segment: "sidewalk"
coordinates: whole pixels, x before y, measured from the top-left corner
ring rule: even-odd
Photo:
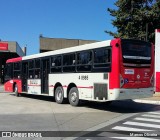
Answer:
[[[160,105],[160,93],[156,93],[152,96],[154,97],[146,98],[138,99],[134,99],[135,102],[143,103],[154,104]],[[0,93],[4,93],[5,92],[4,89],[3,85],[0,84]]]
[[[153,94],[153,97],[148,98],[136,99],[133,101],[142,103],[155,104],[160,105],[160,93],[157,93]]]

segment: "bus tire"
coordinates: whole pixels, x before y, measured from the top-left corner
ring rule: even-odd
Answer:
[[[58,86],[55,91],[55,101],[59,104],[65,103],[64,102],[64,92],[62,86]]]
[[[79,95],[78,89],[76,87],[72,87],[69,92],[69,103],[73,106],[78,106],[80,104]]]
[[[19,97],[20,96],[18,92],[18,87],[16,83],[14,86],[14,92],[17,97]]]

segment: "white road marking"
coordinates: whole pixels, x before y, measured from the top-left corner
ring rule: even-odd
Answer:
[[[155,131],[153,130],[144,129],[134,128],[121,126],[114,126],[116,127],[111,128],[115,130],[128,131],[137,131],[135,132],[142,131]]]
[[[160,120],[156,119],[143,118],[138,117],[133,119],[136,120],[147,121],[152,122],[160,122]]]
[[[160,118],[160,116],[156,115],[145,114],[141,116],[145,117],[149,117],[156,118]]]
[[[147,112],[150,114],[155,114],[160,115],[160,112]]]
[[[150,127],[156,128],[160,128],[160,125],[152,124],[144,123],[136,122],[128,121],[124,123],[122,124],[124,124],[137,126]]]
[[[134,139],[141,140],[160,140],[158,139],[151,138],[145,137],[109,137],[112,138],[116,139],[129,140],[136,140]]]

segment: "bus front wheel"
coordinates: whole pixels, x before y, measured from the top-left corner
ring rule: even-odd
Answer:
[[[62,86],[60,86],[56,88],[55,93],[55,100],[58,104],[62,104],[64,101],[64,92]]]
[[[69,92],[69,103],[73,106],[78,106],[80,104],[79,95],[78,89],[76,87],[72,87]]]

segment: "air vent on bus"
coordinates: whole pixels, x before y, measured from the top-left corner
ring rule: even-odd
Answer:
[[[103,100],[107,100],[107,96],[108,90],[107,92],[108,86],[107,84],[99,83],[94,83],[94,99]]]

